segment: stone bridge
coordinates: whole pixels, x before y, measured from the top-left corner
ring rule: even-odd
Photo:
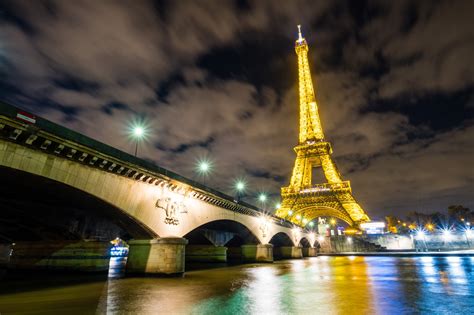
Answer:
[[[105,265],[110,240],[119,237],[126,240],[130,246],[127,268],[130,272],[163,273],[184,273],[185,261],[226,261],[232,259],[251,261],[271,262],[274,258],[296,258],[315,255],[315,235],[281,219],[264,213],[252,205],[245,203],[144,160],[138,158],[12,106],[0,102],[0,177],[1,181],[0,242],[15,243],[10,263],[17,267],[64,267],[71,253],[80,253],[73,263],[83,269],[97,269],[100,261]]]

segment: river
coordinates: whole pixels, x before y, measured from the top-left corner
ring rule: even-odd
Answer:
[[[143,314],[412,314],[474,314],[474,257],[324,257],[279,261],[272,264],[248,264],[187,272],[183,278],[161,278],[129,277],[118,279],[106,279],[96,276],[61,275],[49,276],[9,276],[0,281],[0,314],[120,314],[124,313]]]

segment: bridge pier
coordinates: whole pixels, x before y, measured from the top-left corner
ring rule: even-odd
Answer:
[[[0,243],[0,269],[2,268],[6,268],[8,265],[10,261],[11,250],[12,244],[6,244]]]
[[[274,254],[275,258],[282,259],[298,259],[303,257],[303,254],[302,247],[298,246],[282,246],[280,247],[275,247],[274,250]]]
[[[129,252],[126,269],[127,273],[138,274],[182,275],[185,270],[185,247],[188,242],[186,239],[177,237],[166,237],[162,238],[147,240],[133,240],[129,242]]]
[[[259,244],[257,245],[242,245],[241,248],[242,261],[247,262],[260,262],[264,263],[273,262],[273,244]]]
[[[214,262],[223,263],[227,262],[227,247],[223,246],[205,245],[186,245],[186,253],[185,258],[186,262]]]
[[[313,247],[303,247],[302,250],[303,257],[316,257],[317,255],[317,248]]]
[[[87,241],[31,241],[29,242],[16,242],[12,248],[12,254],[8,263],[8,268],[15,269],[25,269],[32,270],[41,269],[71,271],[105,272],[109,269],[110,251],[111,244],[109,242]]]

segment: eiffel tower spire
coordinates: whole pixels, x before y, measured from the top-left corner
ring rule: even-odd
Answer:
[[[308,61],[308,52],[309,48],[306,41],[301,32],[301,26],[298,24],[298,38],[295,43],[295,50],[298,57],[299,87],[300,118],[299,133],[299,142],[303,143],[309,140],[316,140],[316,141],[324,139],[324,136],[319,116],[317,103],[316,102],[310,69]]]
[[[276,215],[287,219],[299,225],[304,225],[317,217],[326,216],[336,217],[352,225],[357,225],[362,222],[371,221],[367,215],[353,197],[350,182],[343,180],[332,157],[332,148],[329,142],[325,141],[318,110],[307,56],[309,48],[305,39],[302,35],[300,25],[298,25],[298,38],[295,43],[295,50],[298,58],[300,123],[299,128],[299,143],[294,149],[296,153],[296,158],[289,186],[281,188],[281,195],[282,199],[281,208],[277,210]],[[326,179],[326,183],[313,183],[313,168],[321,169]]]

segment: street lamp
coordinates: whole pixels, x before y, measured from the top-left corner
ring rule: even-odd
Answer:
[[[466,228],[465,233],[467,244],[469,249],[471,246],[471,244],[469,238],[472,238],[473,234],[473,232],[470,228],[471,227]]]
[[[240,179],[239,179],[235,181],[234,186],[234,190],[235,190],[237,195],[236,197],[237,201],[239,201],[241,196],[242,196],[245,191],[246,187],[246,184],[244,180]]]
[[[451,231],[448,229],[444,229],[443,232],[443,238],[446,240],[444,241],[449,241],[451,238]]]
[[[204,158],[197,160],[196,169],[196,171],[199,175],[203,177],[203,183],[205,186],[205,180],[206,178],[212,170],[213,166],[213,164],[211,160]]]
[[[198,165],[199,171],[200,173],[205,174],[210,170],[210,166],[208,162],[204,161],[202,161],[201,163],[200,161],[199,167]]]
[[[263,210],[265,210],[265,203],[267,200],[267,195],[265,193],[261,193],[258,195],[258,199],[262,206]]]
[[[245,188],[245,183],[243,181],[239,181],[236,183],[236,187],[237,191],[242,192],[243,192]]]
[[[141,140],[145,137],[146,137],[146,131],[144,126],[140,125],[136,125],[132,127],[132,131],[131,135],[135,140],[135,150],[134,155],[137,156],[138,149],[138,145]]]

